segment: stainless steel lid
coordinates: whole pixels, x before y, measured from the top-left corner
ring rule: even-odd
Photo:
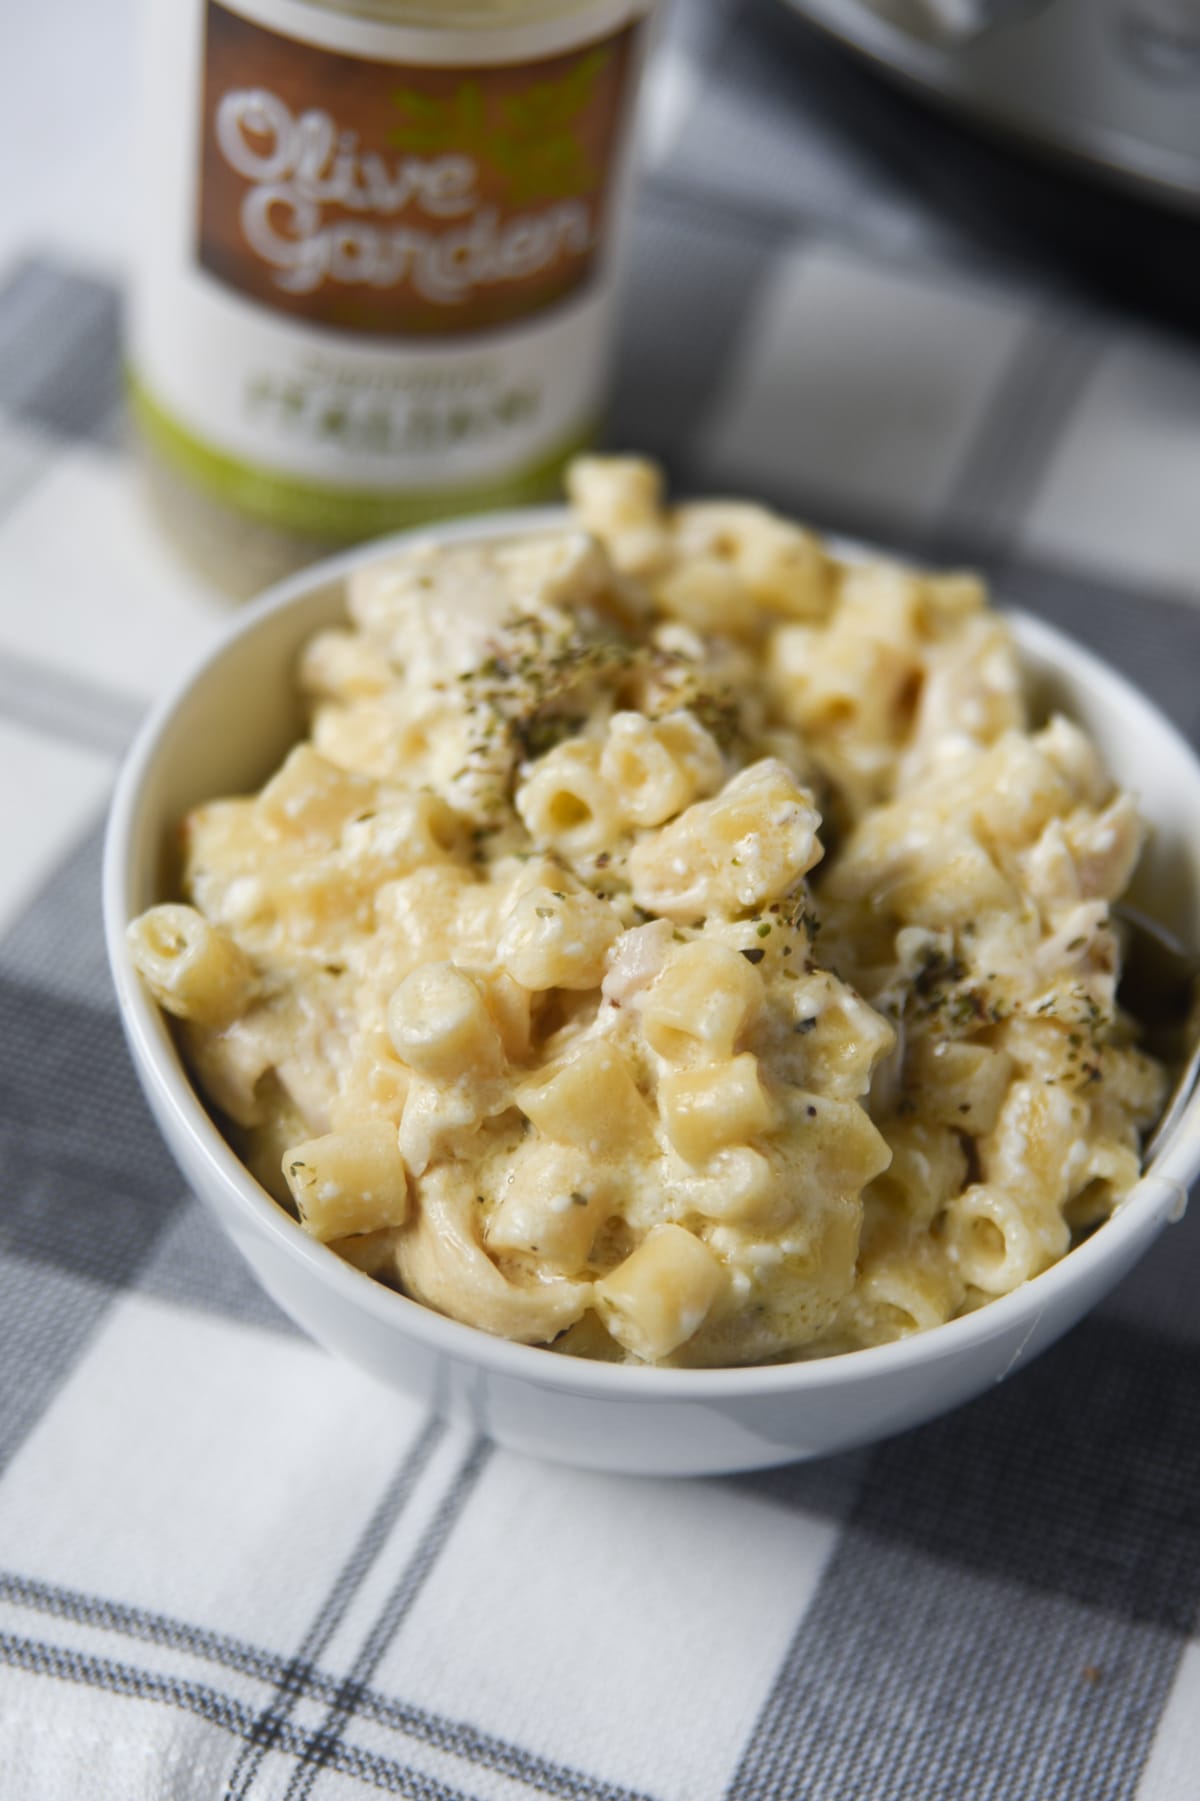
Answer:
[[[1082,160],[1113,180],[1151,190],[1158,199],[1200,213],[1200,0],[1017,0],[788,0],[794,9],[927,97],[1050,150]]]

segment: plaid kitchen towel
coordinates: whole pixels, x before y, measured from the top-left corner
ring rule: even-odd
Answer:
[[[307,1344],[264,1298],[184,1187],[144,1110],[121,1040],[102,957],[98,897],[100,822],[116,762],[145,706],[220,629],[225,605],[175,563],[145,518],[124,441],[119,378],[120,253],[131,24],[126,10],[65,1],[0,27],[0,153],[34,183],[0,219],[0,1641],[0,1796],[5,1801],[332,1801],[380,1791],[426,1801],[719,1801],[1197,1800],[1200,1779],[1200,1219],[1173,1228],[1120,1290],[1062,1344],[994,1393],[923,1429],[831,1461],[720,1481],[659,1483],[535,1465],[423,1414]],[[1164,283],[1137,307],[1086,258],[1104,223],[1119,226],[1148,271],[1193,232],[1040,174],[1006,170],[1001,152],[958,140],[844,61],[772,0],[679,1],[657,63],[610,438],[663,456],[681,487],[756,491],[825,526],[989,568],[1004,595],[1066,626],[1128,672],[1194,740],[1200,737],[1200,362]],[[49,73],[79,101],[80,141],[65,147],[38,99]],[[1042,235],[1018,228],[1035,191]]]

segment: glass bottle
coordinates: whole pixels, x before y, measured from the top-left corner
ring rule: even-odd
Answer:
[[[655,0],[175,0],[148,4],[144,36],[144,200],[131,309],[129,357],[132,401],[155,508],[177,542],[228,591],[245,594],[341,543],[442,516],[554,497],[564,460],[593,436],[604,398],[621,224],[630,185],[630,123]]]

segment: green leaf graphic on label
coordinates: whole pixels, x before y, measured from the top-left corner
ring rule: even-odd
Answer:
[[[491,107],[478,81],[465,80],[445,99],[410,89],[398,89],[390,96],[405,122],[387,135],[390,147],[429,157],[453,153],[472,157],[483,167],[495,168],[505,179],[509,204],[521,205],[582,195],[595,189],[602,175],[593,156],[576,134],[577,122],[592,98],[598,78],[611,59],[607,48],[584,56],[557,80],[536,82],[519,92],[499,99]]]
[[[429,156],[455,152],[480,157],[486,155],[490,135],[486,119],[484,97],[478,81],[466,80],[452,94],[444,99],[408,89],[397,90],[390,98],[408,116],[409,124],[387,135],[389,143],[395,147]]]

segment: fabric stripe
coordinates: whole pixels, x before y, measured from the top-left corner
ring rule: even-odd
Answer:
[[[82,1357],[114,1298],[110,1289],[69,1272],[41,1266],[32,1281],[30,1264],[14,1256],[0,1254],[0,1409],[0,1477],[53,1402],[54,1396]],[[0,1183],[0,1219],[9,1209],[7,1179]]]
[[[715,216],[691,195],[658,182],[649,185],[635,221],[617,354],[624,376],[614,395],[604,435],[608,447],[658,456],[675,477],[687,477],[687,450],[713,398],[729,345],[741,336],[757,292],[769,269],[773,246],[769,232],[734,215]]]
[[[851,1516],[860,1496],[872,1453],[866,1448],[802,1463],[787,1464],[723,1478],[731,1488],[819,1518],[846,1519]]]
[[[925,1801],[957,1801],[966,1783],[973,1795],[1068,1794],[1109,1801],[1132,1794],[1185,1637],[1200,1613],[1200,1353],[1117,1325],[1091,1323],[997,1391],[941,1421],[887,1443],[872,1456],[857,1506],[813,1607],[802,1623],[728,1792],[730,1801],[817,1794],[827,1801],[869,1794],[877,1801],[920,1793]],[[1005,1787],[1013,1745],[1020,1750],[1021,1790]]]
[[[321,1655],[402,1514],[445,1431],[443,1422],[431,1418],[406,1454],[331,1587],[297,1653],[283,1671],[276,1694],[257,1721],[227,1787],[229,1801],[245,1797],[265,1755],[279,1744],[284,1725],[304,1691],[307,1673]]]
[[[651,172],[645,181],[641,210],[648,218],[670,213],[690,225],[697,232],[724,241],[727,253],[740,243],[754,245],[774,258],[787,252],[811,231],[806,221],[765,193],[748,196],[703,193],[684,175],[668,166]],[[674,330],[686,332],[696,321],[687,314],[671,319]],[[727,271],[726,279],[737,272]]]
[[[99,1012],[115,1010],[115,1000],[108,968],[99,902],[104,824],[103,818],[69,850],[48,882],[36,893],[32,901],[0,937],[0,972],[5,972],[24,989],[59,996],[68,1001],[81,1003]]]
[[[12,1606],[69,1621],[100,1632],[111,1633],[186,1653],[263,1682],[279,1685],[298,1667],[295,1661],[234,1637],[202,1629],[193,1623],[93,1595],[32,1579],[17,1571],[0,1571],[0,1599]],[[307,1692],[322,1695],[335,1689],[335,1681],[311,1666],[302,1676]]]
[[[103,1632],[165,1647],[271,1685],[282,1685],[288,1672],[299,1696],[335,1707],[343,1697],[345,1680],[228,1635],[209,1632],[186,1621],[30,1579],[16,1572],[0,1572],[0,1602]],[[556,1763],[452,1719],[430,1713],[363,1685],[357,1692],[353,1716],[393,1729],[435,1750],[489,1770],[539,1792],[576,1801],[649,1801],[649,1797]]]
[[[1082,1325],[1018,1377],[956,1413],[879,1447],[871,1463],[854,1519],[863,1530],[965,1568],[1181,1635],[1193,1631],[1200,1612],[1200,1349],[1121,1324],[1094,1319]]]
[[[0,1160],[7,1200],[0,1214],[0,1252],[18,1267],[34,1265],[61,1269],[113,1289],[126,1286],[183,1198],[183,1183],[152,1123],[133,1078],[115,1015],[38,990],[0,973],[0,1014],[6,1029],[0,1036]]]
[[[241,1702],[211,1687],[142,1671],[133,1666],[12,1635],[0,1633],[0,1661],[19,1669],[136,1700],[163,1703],[195,1716],[252,1743],[259,1717]],[[459,1791],[394,1761],[342,1743],[329,1747],[328,1767],[382,1791],[405,1797],[410,1801],[470,1801]],[[282,1723],[279,1747],[298,1759],[310,1755],[316,1736],[290,1722]]]
[[[708,4],[701,6],[677,5],[669,9],[666,30],[672,44],[686,50],[697,62],[711,67],[727,14],[737,10],[739,0],[708,0]]]
[[[114,756],[124,752],[143,715],[145,705],[134,697],[117,693],[8,651],[0,651],[0,715],[33,731]]]
[[[1170,1636],[1055,1597],[987,1579],[852,1530],[840,1547],[818,1600],[800,1629],[726,1796],[728,1801],[791,1801],[792,1797],[820,1797],[820,1801],[962,1801],[1018,1801],[1018,1797],[1086,1797],[1088,1801],[1123,1801],[1132,1794],[1179,1647]]]
[[[0,291],[0,407],[16,418],[62,438],[114,442],[122,410],[119,295],[114,286],[51,261],[34,258],[23,263]]]
[[[1086,644],[1155,701],[1193,744],[1200,744],[1200,609],[1128,584],[1107,582],[1018,555],[996,574],[997,591],[1004,603],[1033,611]]]
[[[129,1285],[139,1293],[185,1308],[200,1309],[246,1325],[250,1324],[290,1336],[303,1336],[301,1329],[271,1298],[204,1202],[189,1196],[157,1239],[151,1255],[140,1265]]]
[[[454,1481],[392,1591],[353,1664],[314,1741],[313,1751],[295,1771],[284,1801],[302,1801],[311,1793],[319,1772],[330,1763],[347,1722],[357,1705],[362,1688],[369,1680],[404,1621],[444,1547],[452,1529],[474,1491],[492,1453],[492,1445],[479,1438],[473,1444]]]
[[[970,538],[978,558],[994,560],[1010,548],[1031,505],[1041,479],[1104,347],[1100,333],[1079,318],[1049,313],[1034,320],[982,427],[976,444],[964,460],[959,478],[944,504],[943,517],[951,529]]]
[[[677,134],[666,167],[710,208],[774,214],[778,237],[800,225],[879,249],[957,250],[952,233],[927,203],[927,187],[912,180],[913,143],[909,115],[887,93],[877,94],[849,60],[817,34],[802,34],[796,22],[777,4],[743,2],[723,9],[723,32],[710,50],[708,75],[686,126]],[[857,95],[854,130],[848,133],[830,98]]]
[[[1157,1720],[1154,1741],[1139,1783],[1136,1801],[1189,1801],[1196,1788],[1196,1778],[1200,1768],[1200,1642],[1193,1641],[1181,1655],[1170,1694]]]
[[[43,991],[0,973],[0,1192],[0,1356],[7,1376],[0,1388],[0,1469],[6,1467],[83,1352],[114,1296],[131,1282],[182,1201],[182,1182],[147,1114],[134,1080],[114,1014]]]
[[[40,434],[24,428],[17,429],[0,417],[0,519],[17,508],[51,466],[52,454],[50,443]]]

